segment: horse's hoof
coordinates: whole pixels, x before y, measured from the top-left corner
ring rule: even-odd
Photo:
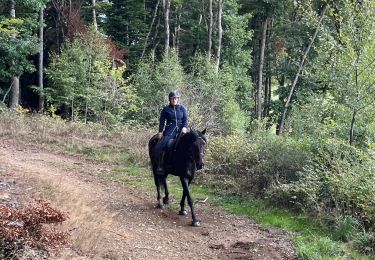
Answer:
[[[181,216],[187,215],[187,211],[185,210],[181,211],[180,209],[179,214],[179,215],[183,215]]]
[[[200,227],[201,225],[199,221],[192,221],[192,224],[190,224],[194,227]]]
[[[162,209],[163,207],[163,205],[162,204],[158,204],[157,207],[158,209]]]
[[[163,204],[168,205],[169,203],[169,198],[165,197],[163,199]]]

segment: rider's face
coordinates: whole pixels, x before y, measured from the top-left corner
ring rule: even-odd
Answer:
[[[175,106],[176,105],[178,104],[179,100],[179,98],[178,97],[174,97],[170,99],[170,104]]]

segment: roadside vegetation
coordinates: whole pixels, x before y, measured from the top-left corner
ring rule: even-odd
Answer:
[[[198,174],[196,181],[192,186],[192,192],[196,201],[214,204],[232,213],[245,215],[266,226],[278,227],[290,232],[299,259],[372,259],[374,255],[374,215],[373,211],[374,183],[373,159],[350,147],[315,143],[270,135],[263,132],[258,132],[246,137],[233,135],[227,137],[209,136],[209,142],[204,170]],[[103,173],[103,178],[135,185],[147,192],[154,193],[154,186],[152,176],[148,166],[147,141],[153,133],[145,129],[122,127],[109,129],[100,125],[67,122],[57,117],[52,118],[44,115],[34,115],[30,116],[25,113],[16,113],[3,110],[0,119],[0,125],[2,129],[2,138],[11,136],[15,140],[44,146],[49,149],[82,155],[90,159],[108,162],[113,166],[110,171]],[[177,179],[171,175],[171,193],[175,197],[180,196],[181,189]],[[352,161],[351,166],[342,162],[349,154]],[[316,145],[324,145],[324,148],[317,149]],[[178,207],[177,203],[173,203],[171,207]],[[328,156],[330,160],[328,165],[327,160]],[[358,172],[360,165],[362,170]]]

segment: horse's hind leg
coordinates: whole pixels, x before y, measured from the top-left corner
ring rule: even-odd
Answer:
[[[163,206],[161,202],[160,187],[160,182],[159,175],[158,175],[154,173],[153,176],[154,176],[154,180],[157,192],[157,199],[158,203],[157,208],[162,208]]]
[[[183,188],[183,192],[184,192],[187,198],[188,203],[190,207],[192,216],[192,226],[196,226],[196,227],[200,226],[200,223],[196,218],[193,202],[193,200],[190,193],[189,188],[189,186],[190,182],[188,178],[180,177],[181,183]]]
[[[159,177],[162,179],[163,187],[164,187],[164,191],[165,195],[163,199],[163,204],[168,205],[169,203],[169,193],[167,181],[167,177],[166,175],[164,176]]]

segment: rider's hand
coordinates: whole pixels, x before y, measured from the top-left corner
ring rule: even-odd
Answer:
[[[163,136],[163,132],[159,132],[158,134],[157,132],[157,139],[159,139],[160,140]]]
[[[183,134],[187,133],[187,128],[185,127],[183,127],[181,131]]]

